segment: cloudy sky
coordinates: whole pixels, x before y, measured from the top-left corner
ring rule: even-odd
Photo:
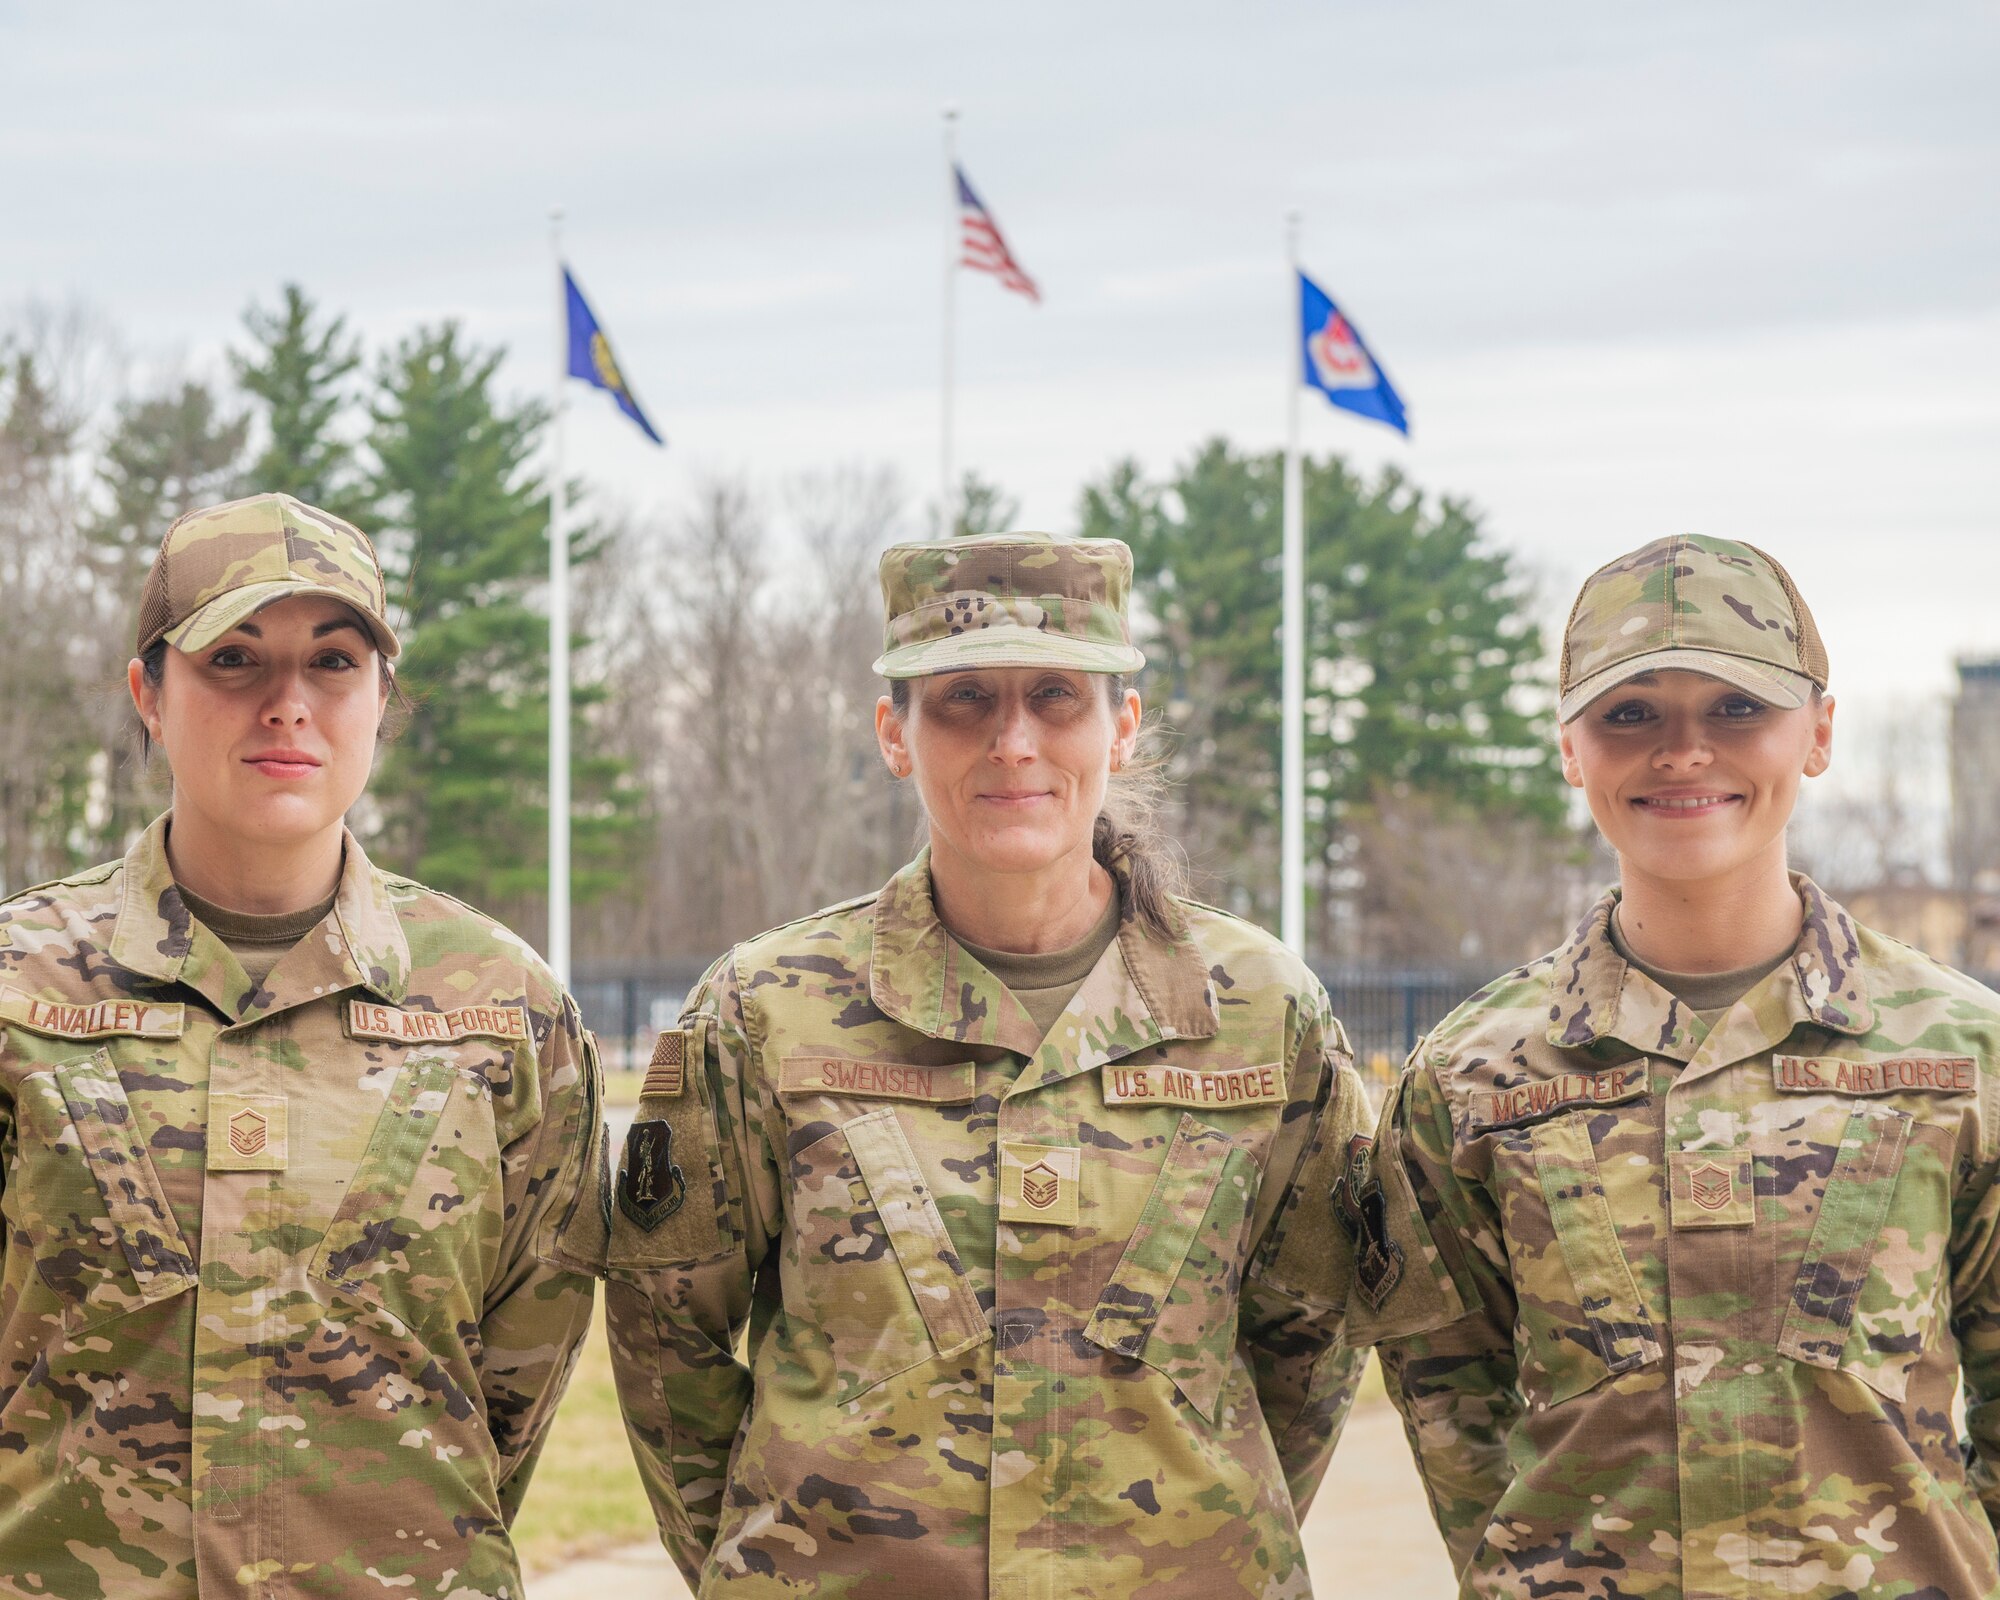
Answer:
[[[1039,309],[972,275],[959,282],[959,458],[1019,494],[1028,525],[1069,527],[1079,484],[1127,453],[1162,471],[1212,433],[1267,447],[1282,439],[1289,315],[1282,217],[1302,208],[1306,263],[1358,320],[1411,405],[1412,442],[1309,401],[1307,446],[1400,465],[1424,487],[1471,498],[1562,604],[1591,566],[1656,534],[1693,529],[1763,541],[1794,569],[1832,644],[1835,684],[1863,709],[1939,696],[1955,653],[2000,651],[2000,10],[1981,4],[1590,5],[1146,3],[726,7],[353,1],[336,9],[210,4],[23,7],[0,0],[0,315],[31,298],[87,301],[117,325],[140,362],[214,373],[245,304],[294,278],[378,343],[444,316],[509,349],[512,386],[545,389],[555,341],[547,211],[566,208],[568,254],[671,450],[653,452],[600,396],[576,391],[574,464],[637,509],[673,510],[702,473],[782,474],[854,460],[894,462],[917,502],[936,494],[941,267],[947,227],[939,110],[962,108],[961,158],[1046,293]]]

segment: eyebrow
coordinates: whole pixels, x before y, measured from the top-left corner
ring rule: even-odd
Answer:
[[[352,630],[366,635],[360,624],[352,618],[340,618],[324,622],[314,627],[312,637],[318,639],[344,629]],[[235,630],[255,638],[263,638],[261,630],[255,623],[247,620],[237,625]]]

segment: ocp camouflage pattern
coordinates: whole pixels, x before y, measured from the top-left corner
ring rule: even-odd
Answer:
[[[1696,534],[1657,539],[1597,570],[1580,590],[1566,627],[1559,682],[1564,721],[1607,682],[1595,682],[1619,666],[1662,651],[1701,652],[1726,662],[1740,660],[1778,671],[1782,683],[1803,677],[1826,686],[1829,666],[1816,625],[1781,564],[1755,546]]]
[[[0,913],[0,1594],[94,1600],[400,1595],[519,1600],[522,1586],[508,1530],[590,1316],[593,1260],[601,1248],[597,1062],[573,1005],[519,939],[455,901],[376,870],[350,836],[334,910],[254,990],[230,950],[188,913],[167,867],[164,817],[117,863],[15,896]],[[568,1253],[566,1231],[581,1229],[581,1261]]]
[[[1131,643],[1126,615],[1133,571],[1130,549],[1119,540],[1062,538],[1036,533],[1005,533],[964,540],[895,545],[884,551],[879,568],[886,615],[884,653],[872,669],[896,679],[976,666],[1055,665],[1085,671],[1120,673],[1136,671],[1145,659]]]
[[[1853,1597],[1980,1597],[2000,1592],[1992,1517],[2000,1511],[2000,1244],[1995,1117],[2000,996],[1853,921],[1800,876],[1803,928],[1795,953],[1709,1028],[1619,954],[1607,933],[1616,894],[1603,899],[1561,951],[1503,978],[1458,1009],[1419,1046],[1384,1112],[1378,1144],[1393,1234],[1410,1252],[1409,1271],[1381,1307],[1350,1319],[1351,1337],[1374,1339],[1466,1596],[1560,1595],[1578,1600],[1849,1600]],[[1963,1375],[1970,1439],[1961,1438],[1952,1411]]]
[[[1268,936],[1217,911],[1179,902],[1173,938],[1130,917],[1045,1040],[1013,995],[951,938],[935,914],[924,856],[873,897],[830,909],[736,947],[709,972],[685,1016],[689,1090],[642,1099],[639,1118],[671,1120],[690,1200],[654,1230],[615,1215],[608,1253],[607,1315],[627,1426],[670,1553],[701,1595],[1291,1598],[1310,1593],[1297,1527],[1350,1405],[1361,1362],[1338,1342],[1352,1266],[1329,1202],[1335,1170],[1372,1119],[1343,1034],[1310,971]],[[747,1323],[749,1365],[731,1353]]]

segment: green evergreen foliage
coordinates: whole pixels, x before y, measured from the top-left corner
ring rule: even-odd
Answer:
[[[1352,855],[1349,818],[1401,790],[1468,812],[1557,824],[1565,809],[1543,697],[1543,640],[1526,611],[1526,585],[1508,555],[1483,543],[1478,514],[1461,501],[1429,501],[1393,469],[1365,483],[1336,456],[1303,463],[1307,559],[1307,844],[1309,881],[1328,893]],[[1135,551],[1135,587],[1149,633],[1148,695],[1178,735],[1174,759],[1197,866],[1225,878],[1262,914],[1275,905],[1281,693],[1282,456],[1243,452],[1215,439],[1165,481],[1151,481],[1129,460],[1084,490],[1082,532],[1124,538]]]
[[[529,466],[547,416],[537,403],[508,404],[493,393],[502,351],[478,349],[450,322],[415,332],[379,363],[367,442],[376,464],[366,486],[389,586],[391,619],[405,644],[399,679],[417,705],[410,727],[389,747],[372,793],[383,814],[382,859],[482,908],[505,908],[541,895],[546,882],[548,704],[546,616],[537,603],[547,570],[547,489]],[[580,903],[612,885],[618,852],[632,825],[620,762],[594,753],[587,714],[602,693],[580,685],[573,695],[573,893]],[[598,553],[587,531],[572,533],[572,561],[581,564]]]
[[[103,507],[86,525],[93,564],[106,586],[123,599],[129,612],[135,612],[141,584],[168,526],[186,511],[230,499],[242,490],[241,464],[250,426],[246,414],[230,409],[205,383],[187,380],[156,395],[121,402],[97,468]]]
[[[244,476],[253,492],[284,492],[366,527],[369,511],[354,443],[339,427],[353,404],[353,379],[362,362],[359,341],[348,336],[345,317],[320,318],[314,303],[297,284],[286,284],[281,291],[282,306],[268,313],[252,304],[242,318],[253,348],[231,354],[232,369],[242,390],[256,402],[264,437],[262,449]]]

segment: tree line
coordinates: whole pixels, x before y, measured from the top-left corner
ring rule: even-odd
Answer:
[[[180,512],[244,493],[282,489],[351,519],[376,540],[404,653],[399,678],[414,707],[352,821],[373,855],[538,935],[545,922],[547,490],[541,452],[547,409],[501,390],[503,354],[444,320],[374,350],[296,285],[245,311],[221,381],[184,377],[123,393],[102,327],[80,312],[31,308],[0,334],[0,582],[11,623],[0,635],[0,893],[118,854],[167,798],[161,763],[144,761],[122,685],[138,594],[161,533]],[[874,564],[883,545],[935,531],[891,469],[860,463],[764,483],[714,477],[673,513],[642,517],[594,502],[585,483],[570,484],[576,585],[574,837],[577,964],[606,971],[703,960],[737,937],[879,884],[911,851],[921,823],[914,794],[882,773],[872,735],[881,622]],[[1467,502],[1429,496],[1392,469],[1369,479],[1332,456],[1305,464],[1308,577],[1307,829],[1310,951],[1328,963],[1501,966],[1552,942],[1598,871],[1568,816],[1554,760],[1546,647],[1528,581]],[[1128,459],[1081,488],[1069,532],[1122,537],[1135,551],[1135,629],[1150,658],[1140,683],[1176,794],[1168,816],[1202,896],[1272,926],[1277,915],[1280,461],[1216,439],[1160,475]],[[1013,527],[1019,508],[1001,486],[967,475],[953,536]]]

